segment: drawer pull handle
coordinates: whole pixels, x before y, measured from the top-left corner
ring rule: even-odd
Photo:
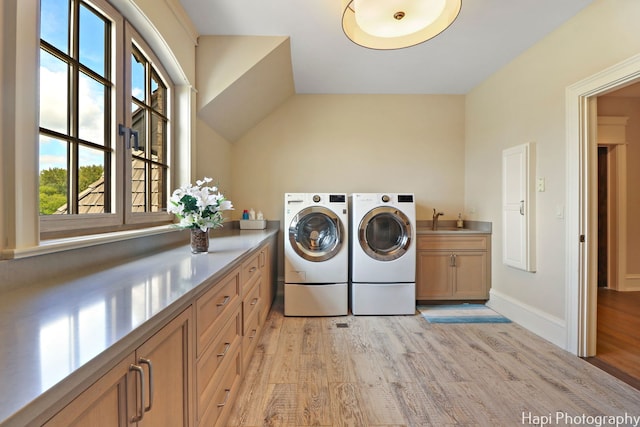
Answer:
[[[251,305],[256,305],[259,299],[258,298],[254,298],[252,302],[251,301]]]
[[[226,404],[228,400],[230,393],[231,390],[229,389],[225,389],[226,394],[225,397],[224,401],[222,403],[218,403],[217,406],[220,407],[224,407]]]
[[[254,273],[257,269],[258,268],[254,266],[250,268],[249,273]]]
[[[222,353],[218,353],[217,356],[218,357],[224,357],[228,351],[230,347],[230,343],[225,343],[225,347]]]
[[[218,307],[221,307],[226,305],[230,300],[231,299],[230,296],[225,296],[223,302],[217,304]]]
[[[151,360],[144,358],[139,358],[139,363],[148,365],[149,375],[149,405],[144,408],[144,412],[149,412],[152,408],[154,397],[154,381],[153,368]]]
[[[140,388],[140,397],[142,405],[140,412],[137,411],[137,402],[136,405],[136,415],[131,417],[130,422],[134,423],[142,420],[144,416],[144,405],[145,397],[144,388],[145,390],[144,381],[144,371],[141,367],[137,365],[131,364],[129,368],[130,371],[134,371],[138,373]]]

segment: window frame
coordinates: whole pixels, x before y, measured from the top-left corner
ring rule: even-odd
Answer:
[[[168,203],[172,181],[174,151],[172,118],[175,117],[174,110],[174,88],[165,69],[151,48],[135,28],[127,22],[125,26],[125,40],[132,41],[126,44],[125,55],[125,66],[127,70],[131,70],[132,43],[141,52],[150,63],[158,76],[167,89],[166,112],[168,119],[166,133],[168,139],[166,143],[168,172],[165,192],[165,203]],[[124,194],[125,199],[124,218],[124,224],[131,225],[167,223],[173,221],[173,216],[166,211],[152,212],[134,212],[131,208],[132,183],[131,150],[125,150],[125,155],[129,154],[123,162],[125,167],[124,178],[125,187]],[[126,121],[125,126],[132,127],[131,97],[132,91],[130,78],[125,80],[125,93],[129,95],[124,104]]]
[[[170,224],[158,226],[138,227],[134,230],[98,231],[78,237],[42,239],[39,213],[38,170],[38,121],[40,25],[40,0],[5,0],[6,7],[0,8],[4,24],[0,33],[0,49],[5,67],[0,68],[0,76],[5,84],[0,86],[4,106],[0,120],[0,166],[2,170],[0,177],[0,260],[23,259],[79,248],[85,248],[142,236],[155,237],[151,242],[153,248],[165,239],[157,240],[155,236],[174,234],[178,229]],[[120,11],[127,21],[131,22],[153,48],[167,70],[174,87],[174,115],[173,119],[174,163],[170,177],[176,185],[193,181],[195,162],[196,98],[194,65],[198,33],[190,20],[169,2],[135,4],[128,0],[109,0],[110,4]]]
[[[109,123],[110,129],[104,132],[109,135],[111,148],[113,152],[110,165],[111,179],[106,187],[110,187],[112,213],[48,215],[36,214],[39,218],[41,240],[64,237],[69,237],[126,230],[173,223],[173,216],[165,211],[137,213],[131,212],[131,149],[126,149],[124,137],[118,134],[118,124],[131,127],[131,83],[130,79],[132,42],[136,44],[153,66],[157,74],[167,88],[167,108],[168,124],[166,132],[167,136],[167,159],[168,169],[165,196],[167,201],[175,172],[173,166],[174,150],[172,121],[175,112],[173,91],[174,87],[168,73],[149,45],[126,18],[106,0],[72,0],[85,3],[93,9],[102,14],[106,20],[111,21],[112,31],[109,41],[113,50],[111,57],[112,86],[110,103],[113,114]],[[36,38],[40,41],[38,32]],[[105,168],[109,166],[105,161]],[[42,135],[38,129],[37,134]],[[37,173],[39,177],[39,167]]]

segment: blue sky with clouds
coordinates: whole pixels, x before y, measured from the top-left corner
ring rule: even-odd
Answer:
[[[48,53],[41,51],[40,79],[40,126],[66,133],[68,106],[67,98],[68,90],[68,68],[66,64]],[[105,87],[93,79],[81,74],[79,81],[79,136],[83,139],[100,144],[104,144],[104,115]],[[100,75],[105,76],[104,50],[105,40],[105,22],[86,6],[80,6],[80,41],[79,58],[82,63]],[[69,0],[41,0],[41,37],[64,52],[68,52],[68,21]],[[56,167],[67,168],[67,143],[46,137],[40,137],[40,170]],[[105,163],[101,150],[80,149],[80,165],[92,165]],[[144,68],[133,66],[134,94],[144,93]],[[118,137],[114,128],[113,136]]]

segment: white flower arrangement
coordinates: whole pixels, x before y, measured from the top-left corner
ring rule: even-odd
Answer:
[[[175,190],[172,194],[168,208],[168,212],[175,214],[181,221],[177,224],[180,228],[199,229],[205,232],[209,229],[221,227],[224,219],[221,211],[233,209],[232,202],[226,199],[218,190],[217,186],[205,186],[213,180],[204,176],[204,180],[197,180],[195,185],[188,184]]]

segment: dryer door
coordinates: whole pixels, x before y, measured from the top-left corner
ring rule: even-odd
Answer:
[[[313,206],[301,210],[292,220],[289,226],[289,240],[292,247],[298,255],[307,260],[315,262],[319,262],[327,260],[335,256],[340,250],[342,246],[342,242],[343,226],[338,216],[329,209],[319,206]]]
[[[410,220],[403,212],[393,207],[382,206],[374,208],[363,217],[359,225],[358,236],[360,245],[365,253],[373,259],[381,261],[389,261],[397,259],[404,255],[411,244],[411,240],[412,232]]]

